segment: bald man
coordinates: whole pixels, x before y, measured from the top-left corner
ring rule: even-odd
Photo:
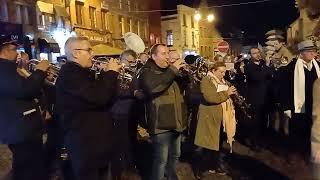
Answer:
[[[102,70],[98,78],[89,70],[92,65],[91,60],[93,56],[91,45],[86,37],[71,37],[66,41],[65,50],[68,61],[62,67],[59,73],[59,76],[56,82],[56,110],[60,121],[62,122],[65,133],[65,144],[69,154],[74,174],[76,180],[98,180],[102,179],[103,174],[102,170],[106,168],[111,160],[115,158],[122,158],[113,156],[112,144],[114,140],[113,129],[117,126],[117,122],[112,122],[109,111],[113,101],[113,97],[116,95],[117,79],[121,65],[118,64],[115,60],[111,59],[108,64],[101,66]]]

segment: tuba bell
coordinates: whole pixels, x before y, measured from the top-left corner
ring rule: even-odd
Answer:
[[[124,40],[127,47],[126,49],[130,49],[137,53],[138,54],[143,53],[145,49],[145,45],[142,39],[136,34],[131,32],[128,32],[124,34]]]

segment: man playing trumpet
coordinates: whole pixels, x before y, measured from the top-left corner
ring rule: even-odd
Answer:
[[[17,58],[17,44],[8,37],[0,37],[0,81],[1,85],[0,90],[0,143],[8,144],[13,156],[12,169],[13,167],[13,180],[28,180],[32,179],[37,180],[45,180],[44,151],[42,144],[42,121],[38,105],[34,99],[38,97],[44,84],[44,80],[46,76],[46,72],[49,67],[49,61],[43,61],[41,62],[35,67],[36,71],[27,77],[23,77],[17,71],[17,66],[16,62]]]
[[[112,131],[113,125],[111,120],[109,111],[112,104],[113,97],[116,95],[117,79],[118,73],[121,67],[113,58],[109,62],[101,65],[102,70],[97,79],[90,69],[92,62],[93,53],[88,39],[83,37],[72,37],[67,40],[65,47],[66,55],[68,60],[65,65],[61,68],[56,84],[56,104],[58,117],[61,121],[65,132],[65,143],[71,162],[72,167],[76,180],[98,180],[102,179],[109,162],[114,157],[110,157],[112,149],[112,140],[113,136]]]

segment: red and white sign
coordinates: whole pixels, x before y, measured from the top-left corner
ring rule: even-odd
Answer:
[[[217,48],[219,52],[223,53],[227,53],[230,47],[228,43],[229,42],[227,42],[223,40],[217,43]]]

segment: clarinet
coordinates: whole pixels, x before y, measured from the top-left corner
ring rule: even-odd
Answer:
[[[235,106],[237,106],[248,119],[251,119],[252,117],[250,113],[251,105],[246,102],[246,99],[237,92],[236,93],[231,95],[230,97],[232,100]],[[232,86],[233,86],[230,82],[226,81],[226,84],[231,87]]]

